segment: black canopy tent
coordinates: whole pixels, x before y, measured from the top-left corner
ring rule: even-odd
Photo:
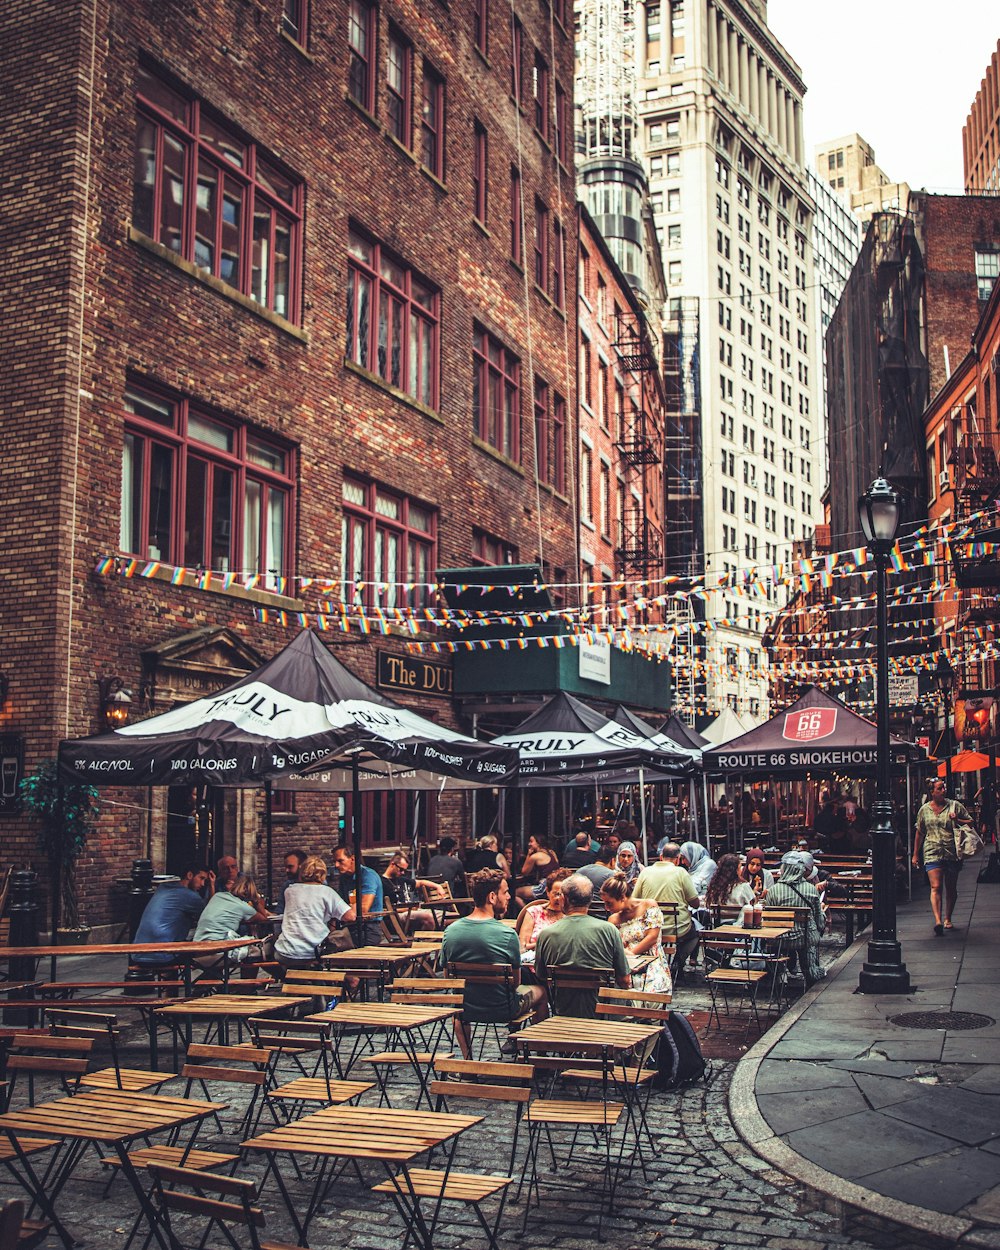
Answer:
[[[672,779],[692,774],[696,767],[695,754],[666,741],[661,744],[631,727],[609,718],[564,691],[558,691],[516,728],[494,739],[494,744],[516,749],[520,754],[520,767],[513,785],[521,789],[599,786]]]
[[[811,686],[789,708],[775,715],[762,725],[703,754],[703,766],[706,774],[738,775],[747,778],[804,779],[813,774],[838,772],[862,776],[873,776],[877,760],[877,727],[816,686]],[[912,767],[927,762],[926,753],[914,744],[893,738],[890,742],[892,768],[898,773],[905,771],[908,809],[912,808]],[[907,843],[910,824],[907,820]]]
[[[265,665],[219,692],[113,732],[63,741],[59,749],[59,765],[65,777],[99,786],[188,784],[247,787],[264,785],[267,797],[267,888],[272,893],[271,788],[304,769],[319,762],[330,767],[323,785],[306,784],[298,788],[349,789],[355,794],[353,840],[359,860],[361,837],[358,795],[362,790],[463,788],[508,785],[517,770],[517,751],[471,739],[427,720],[366,685],[333,656],[314,631],[306,629]]]

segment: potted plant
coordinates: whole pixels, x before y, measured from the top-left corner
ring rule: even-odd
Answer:
[[[48,858],[52,895],[52,923],[55,940],[60,944],[84,944],[89,940],[90,927],[80,923],[76,877],[77,861],[86,847],[91,825],[99,810],[97,790],[91,786],[63,778],[54,759],[40,764],[33,773],[22,780],[20,789],[23,806],[40,821],[39,848]]]

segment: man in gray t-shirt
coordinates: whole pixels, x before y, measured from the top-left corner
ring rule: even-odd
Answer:
[[[578,875],[582,876],[591,882],[595,896],[599,894],[603,882],[612,874],[616,851],[611,842],[604,842],[597,854],[595,862],[584,866],[578,869]]]
[[[621,988],[631,988],[631,978],[621,935],[616,926],[587,914],[593,890],[590,882],[578,873],[563,881],[564,917],[542,930],[536,944],[535,973],[541,983],[547,984],[549,970],[556,968],[585,971],[613,972],[616,984]],[[599,987],[595,984],[593,988],[562,989],[553,1005],[557,1014],[585,1018],[595,1018]]]

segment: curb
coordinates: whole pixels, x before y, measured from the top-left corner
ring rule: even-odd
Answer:
[[[1000,1250],[1000,1229],[990,1229],[969,1219],[935,1212],[877,1193],[826,1170],[794,1151],[780,1136],[776,1135],[762,1114],[756,1101],[755,1086],[760,1065],[784,1036],[833,981],[839,979],[867,946],[867,939],[858,939],[828,969],[827,977],[805,993],[747,1053],[738,1063],[729,1089],[729,1109],[732,1124],[750,1150],[789,1177],[805,1186],[822,1209],[838,1217],[843,1232],[870,1238],[876,1246],[915,1250]]]

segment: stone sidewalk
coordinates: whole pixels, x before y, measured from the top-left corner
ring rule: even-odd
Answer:
[[[927,893],[899,911],[898,932],[913,988],[907,996],[868,996],[857,993],[858,975],[867,952],[864,940],[843,953],[822,980],[767,1032],[738,1065],[730,1090],[730,1114],[743,1139],[761,1159],[804,1185],[848,1226],[867,1231],[878,1245],[1000,1248],[1000,968],[1000,886],[975,882],[981,860],[962,871],[953,932],[934,937]],[[938,1019],[914,1018],[919,1013],[933,1013]]]

